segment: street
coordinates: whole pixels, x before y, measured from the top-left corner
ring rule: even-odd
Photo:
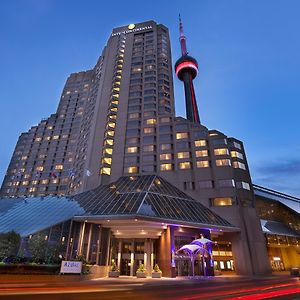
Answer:
[[[206,299],[239,300],[274,299],[280,300],[283,299],[300,299],[300,278],[287,276],[253,277],[225,276],[204,278],[180,278],[172,279],[168,278],[156,279],[138,279],[130,277],[122,277],[118,279],[103,278],[91,279],[79,276],[23,276],[2,275],[0,278],[0,299],[5,299],[9,300],[16,299],[28,299],[32,300],[49,299],[61,300],[78,299],[90,300],[95,299],[141,299],[145,300],[156,299],[189,300]]]

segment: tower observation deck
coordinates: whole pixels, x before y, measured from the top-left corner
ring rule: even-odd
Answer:
[[[193,79],[197,76],[198,70],[198,64],[195,58],[188,55],[186,44],[186,38],[183,31],[183,27],[180,15],[179,17],[180,25],[180,39],[179,37],[181,47],[181,51],[182,55],[177,61],[175,65],[176,76],[184,83],[185,96],[186,112],[186,116],[189,121],[197,123],[200,123],[200,121],[198,109],[195,94],[193,83]]]

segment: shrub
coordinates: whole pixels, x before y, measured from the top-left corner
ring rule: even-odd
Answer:
[[[161,272],[160,268],[159,268],[158,264],[155,264],[154,269],[153,267],[153,272]]]
[[[119,270],[114,260],[111,265],[111,271],[119,271]]]
[[[137,272],[146,272],[146,268],[145,268],[144,264],[140,264],[137,270]]]
[[[11,232],[4,233],[0,233],[0,258],[9,257],[15,257],[17,254],[20,246],[21,240],[21,238],[19,234],[14,231],[9,231]]]

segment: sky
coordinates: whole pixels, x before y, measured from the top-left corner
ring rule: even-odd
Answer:
[[[300,124],[299,120],[300,106],[300,40],[299,36],[300,22],[299,14],[300,2],[296,0],[211,0],[179,1],[153,0],[149,1],[45,0],[2,0],[0,10],[0,99],[1,103],[0,116],[1,139],[0,146],[0,182],[2,182],[19,135],[38,123],[42,118],[46,118],[56,110],[66,78],[71,73],[93,68],[114,27],[151,20],[166,25],[170,30],[173,64],[180,55],[178,35],[178,14],[181,12],[189,53],[198,60],[199,73],[194,83],[201,121],[208,129],[217,129],[244,142],[253,183],[300,197]],[[177,115],[185,116],[183,85],[174,77],[176,109]]]

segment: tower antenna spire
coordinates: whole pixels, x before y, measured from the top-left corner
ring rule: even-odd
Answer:
[[[181,51],[182,55],[187,55],[188,51],[187,53],[186,41],[186,38],[183,31],[183,28],[181,16],[179,13],[179,23],[180,39],[179,37],[181,47]]]

